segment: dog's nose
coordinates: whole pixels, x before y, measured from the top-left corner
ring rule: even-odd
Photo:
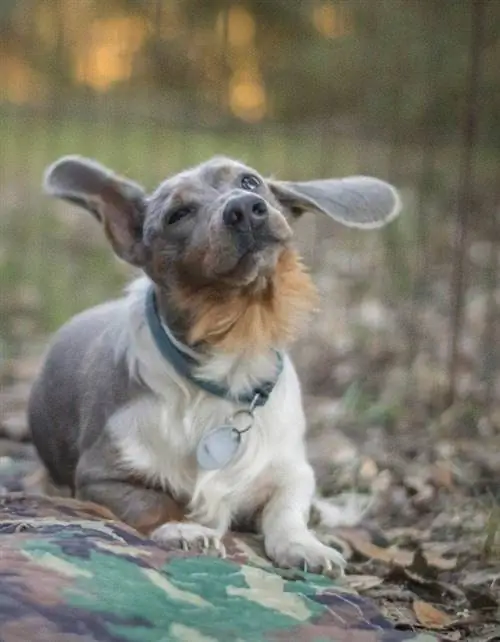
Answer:
[[[244,195],[233,197],[226,205],[223,212],[223,220],[225,225],[239,231],[243,231],[258,227],[264,223],[268,217],[268,208],[266,202],[259,196],[252,194],[244,194]]]

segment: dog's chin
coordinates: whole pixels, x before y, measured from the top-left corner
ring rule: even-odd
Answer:
[[[280,243],[267,244],[264,248],[248,250],[240,254],[231,267],[220,271],[216,276],[217,280],[225,283],[231,287],[244,287],[263,282],[273,274],[276,268],[279,256],[285,247]]]

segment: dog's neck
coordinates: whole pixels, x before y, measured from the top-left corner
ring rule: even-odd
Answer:
[[[284,348],[295,340],[307,321],[312,310],[317,301],[317,292],[297,253],[288,247],[280,255],[274,272],[260,282],[258,287],[253,284],[239,288],[222,288],[209,285],[174,284],[157,290],[158,309],[161,317],[177,338],[188,346],[194,348],[204,355],[211,355],[214,351],[232,354],[254,354]]]
[[[309,317],[316,301],[316,290],[295,251],[287,249],[280,256],[274,273],[258,289],[251,286],[239,289],[223,290],[211,287],[197,288],[187,286],[155,289],[159,315],[175,341],[189,353],[195,352],[200,364],[196,371],[198,377],[216,382],[224,383],[232,388],[239,389],[255,386],[261,379],[271,377],[276,367],[276,351],[285,349],[297,336]]]

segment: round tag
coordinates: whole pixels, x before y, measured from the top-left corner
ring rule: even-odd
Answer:
[[[241,438],[240,434],[233,426],[227,425],[223,425],[206,434],[199,442],[196,452],[197,461],[200,467],[206,470],[214,470],[222,468],[230,462],[236,454],[240,444]]]

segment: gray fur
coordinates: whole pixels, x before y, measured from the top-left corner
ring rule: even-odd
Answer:
[[[374,229],[384,226],[399,215],[401,208],[400,198],[396,190],[386,182],[374,178],[363,176],[354,176],[343,179],[334,179],[298,182],[272,182],[271,187],[277,198],[285,204],[297,215],[305,211],[311,211],[326,214],[334,220],[347,226],[363,229]]]
[[[57,333],[38,378],[33,387],[29,403],[29,423],[34,444],[54,483],[58,486],[67,486],[78,498],[102,504],[127,523],[140,527],[146,523],[148,515],[162,515],[168,509],[172,500],[165,492],[132,483],[130,471],[121,466],[115,447],[104,428],[112,415],[119,409],[140,396],[147,397],[152,394],[140,381],[131,379],[124,358],[115,359],[116,339],[126,318],[126,301],[125,299],[98,306],[75,317]]]
[[[71,202],[90,211],[98,220],[102,221],[101,211],[104,205],[102,194],[106,186],[113,185],[117,193],[121,194],[125,198],[141,204],[145,196],[144,190],[137,184],[129,180],[120,177],[95,161],[75,155],[61,158],[50,166],[45,173],[43,187],[48,194]]]
[[[147,389],[138,382],[130,379],[127,366],[123,358],[116,360],[114,354],[116,337],[126,319],[126,300],[119,300],[100,305],[76,316],[57,333],[50,347],[41,371],[32,389],[29,406],[29,421],[34,442],[54,481],[58,484],[75,488],[75,470],[81,452],[94,447],[101,435],[102,428],[117,409],[140,394],[147,394]]]

